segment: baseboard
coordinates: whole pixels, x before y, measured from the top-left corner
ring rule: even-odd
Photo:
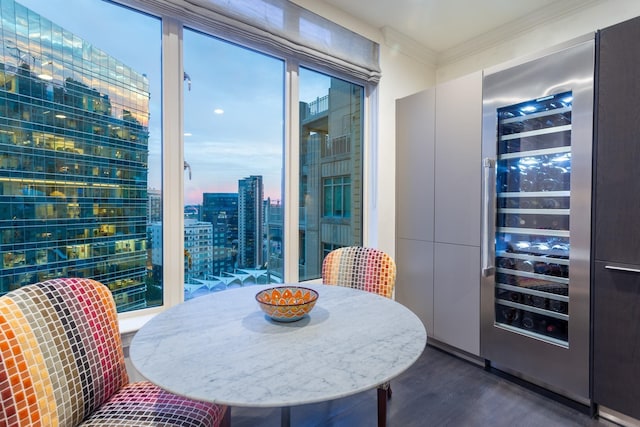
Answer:
[[[560,391],[554,389],[545,385],[537,384],[533,380],[523,377],[517,373],[502,369],[501,367],[492,366],[487,360],[476,355],[471,354],[431,338],[429,338],[428,345],[483,368],[493,374],[551,399],[559,402],[580,412],[584,413],[593,417],[596,416],[594,405],[589,401],[582,398],[567,395]],[[640,427],[640,424],[632,424],[628,427]]]
[[[482,367],[484,366],[484,360],[478,356],[464,351],[437,340],[429,337],[427,341],[427,345],[436,348],[454,356]]]
[[[640,420],[633,418],[601,405],[599,405],[598,412],[599,417],[620,425],[626,427],[640,427]]]

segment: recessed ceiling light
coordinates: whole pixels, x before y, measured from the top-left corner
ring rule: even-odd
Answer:
[[[214,112],[215,114],[219,114],[219,115],[224,113],[224,110],[220,108],[216,108],[215,110],[214,108]]]
[[[192,136],[192,133],[186,132],[183,134],[186,138],[187,137]]]

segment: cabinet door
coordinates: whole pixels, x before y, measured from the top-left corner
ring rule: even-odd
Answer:
[[[434,335],[433,320],[434,293],[433,286],[433,242],[429,242],[410,239],[397,239],[396,248],[397,278],[395,292],[395,299],[415,313],[422,321],[429,337]]]
[[[482,73],[478,72],[437,86],[436,91],[436,111],[435,176],[435,241],[476,246],[480,246],[481,198],[481,169],[482,101]]]
[[[640,196],[640,142],[637,137],[640,133],[640,103],[637,98],[640,90],[640,51],[628,47],[635,46],[640,38],[640,17],[602,30],[599,37],[599,57],[597,79],[598,94],[596,115],[597,125],[595,199],[595,259],[640,265]]]
[[[433,242],[434,230],[434,144],[435,90],[427,90],[396,101],[396,230],[397,238],[406,238]]]
[[[599,404],[635,418],[640,419],[640,338],[640,270],[636,272],[606,268],[607,265],[617,267],[611,263],[595,262],[595,272],[593,319],[594,334],[593,343],[593,400]]]
[[[445,343],[474,355],[479,355],[480,349],[480,248],[476,247],[438,243],[434,245],[434,338]]]

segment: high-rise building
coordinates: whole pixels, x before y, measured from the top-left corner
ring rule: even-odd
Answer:
[[[185,283],[189,283],[191,278],[197,278],[204,279],[208,277],[212,274],[213,251],[213,225],[207,222],[203,222],[193,219],[185,219],[184,224],[184,243],[185,265],[184,271],[185,277]]]
[[[223,220],[228,229],[228,234],[227,238],[230,245],[233,241],[238,239],[238,193],[203,193],[202,214],[202,221],[209,222],[215,225]],[[220,216],[222,212],[224,215]]]
[[[146,307],[147,251],[147,182],[149,87],[147,78],[108,54],[43,17],[10,0],[3,0],[1,9],[0,86],[0,251],[2,258],[0,273],[0,294],[30,283],[63,276],[90,277],[110,286],[120,312]]]
[[[263,249],[264,234],[263,231],[264,225],[263,185],[262,176],[256,176],[252,176],[239,180],[238,203],[238,259],[237,263],[239,268],[259,268],[264,264]]]
[[[210,223],[200,221],[193,219],[185,218],[184,223],[184,267],[185,283],[189,283],[189,280],[193,278],[205,279],[214,273],[213,266],[214,250],[213,252],[214,228]],[[151,258],[153,274],[162,274],[163,266],[163,253],[161,244],[157,250],[154,250]],[[150,242],[162,241],[162,222],[157,222],[149,225]]]
[[[279,201],[273,201],[269,198],[264,201],[265,208],[264,221],[265,238],[264,253],[264,258],[268,268],[269,280],[277,278],[280,282],[284,280],[283,237],[284,216],[283,207]]]
[[[186,219],[201,220],[201,207],[198,205],[185,205],[184,210],[184,218]]]
[[[228,228],[227,223],[224,217],[225,213],[221,213],[219,221],[213,226],[213,274],[217,276],[222,276],[226,273],[233,273],[236,259],[237,247],[237,240],[235,245],[228,245]]]
[[[236,266],[238,247],[238,193],[203,193],[202,218],[203,222],[210,222],[214,228],[214,263],[213,270],[215,275],[221,275],[224,273],[233,273]]]
[[[148,191],[148,223],[158,222],[162,221],[162,192],[157,189],[150,188]]]
[[[300,162],[300,188],[299,249],[300,253],[299,276],[301,280],[319,277],[324,256],[333,249],[362,242],[362,163],[362,138],[360,125],[363,99],[362,88],[332,77],[328,94],[309,103],[300,102],[301,135]]]

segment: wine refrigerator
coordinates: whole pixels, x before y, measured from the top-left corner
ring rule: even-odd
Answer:
[[[591,178],[593,113],[594,40],[590,37],[535,59],[485,72],[483,79],[483,131],[482,144],[483,176],[483,217],[481,283],[481,355],[490,367],[512,374],[578,401],[589,401],[589,315],[591,207]]]

